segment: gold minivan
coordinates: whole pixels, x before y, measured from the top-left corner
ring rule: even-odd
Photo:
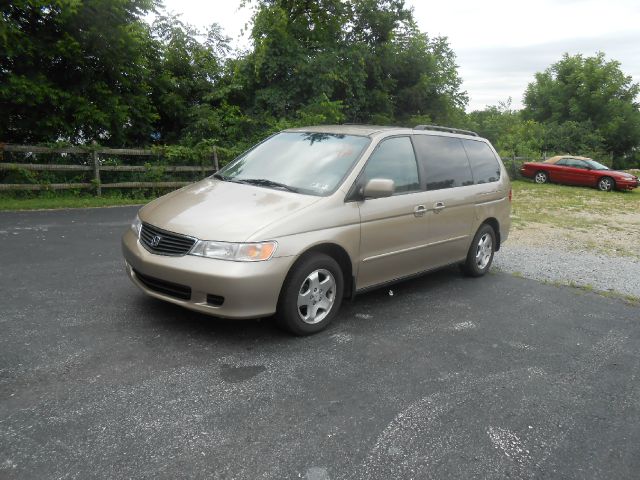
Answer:
[[[253,318],[275,315],[281,325],[297,335],[311,334],[325,328],[337,314],[342,300],[357,293],[449,265],[460,264],[466,275],[481,276],[489,270],[495,252],[506,239],[510,228],[511,190],[508,174],[491,143],[472,132],[444,127],[423,125],[412,128],[344,125],[288,129],[272,136],[245,152],[213,176],[156,199],[142,208],[121,241],[127,272],[132,281],[148,295],[200,312],[224,318]]]

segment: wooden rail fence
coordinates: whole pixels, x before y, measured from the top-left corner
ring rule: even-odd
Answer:
[[[158,153],[151,150],[137,149],[91,148],[74,147],[52,148],[35,146],[0,144],[0,152],[7,152],[41,154],[69,154],[86,155],[88,160],[86,165],[27,163],[18,163],[0,162],[0,170],[8,170],[21,169],[33,171],[89,171],[94,173],[92,182],[80,183],[16,184],[0,183],[0,191],[17,190],[39,190],[94,189],[97,196],[101,196],[103,188],[164,188],[181,187],[192,183],[185,181],[133,182],[101,183],[100,172],[146,172],[151,171],[174,172],[200,172],[203,176],[208,173],[217,171],[219,167],[217,152],[214,146],[210,166],[178,166],[170,165],[154,166],[116,165],[101,165],[100,157],[105,155],[114,156],[158,156]]]

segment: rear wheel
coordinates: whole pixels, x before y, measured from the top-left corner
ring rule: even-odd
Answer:
[[[548,175],[546,172],[542,171],[537,171],[534,177],[535,182],[539,184],[544,184],[548,182]]]
[[[613,190],[615,186],[615,181],[610,177],[606,177],[606,176],[601,178],[598,182],[598,189],[602,191],[609,191]]]
[[[478,277],[484,275],[490,268],[494,256],[496,243],[495,238],[495,233],[492,227],[487,224],[483,224],[476,233],[469,249],[466,261],[462,266],[463,271],[467,276]]]
[[[304,257],[295,264],[284,283],[279,302],[277,314],[277,320],[280,326],[297,335],[309,335],[320,331],[327,327],[336,316],[342,302],[344,281],[341,268],[333,258],[324,254],[313,253]]]

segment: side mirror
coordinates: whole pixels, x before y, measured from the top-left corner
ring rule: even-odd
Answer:
[[[383,198],[387,197],[392,196],[395,190],[395,186],[394,181],[390,179],[375,178],[369,180],[366,184],[362,190],[362,197],[365,199],[370,199]]]

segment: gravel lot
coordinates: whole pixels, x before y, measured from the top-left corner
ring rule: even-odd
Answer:
[[[513,223],[509,238],[495,258],[495,267],[505,272],[554,284],[571,285],[615,294],[640,300],[640,197],[639,192],[600,192],[595,189],[557,185],[537,185],[531,182],[519,181],[513,183],[514,191],[512,214]]]
[[[494,267],[502,271],[541,281],[585,287],[605,292],[613,292],[627,296],[640,298],[640,260],[623,256],[619,257],[585,251],[578,251],[547,246],[545,247],[528,245],[517,240],[509,239],[495,256]]]

